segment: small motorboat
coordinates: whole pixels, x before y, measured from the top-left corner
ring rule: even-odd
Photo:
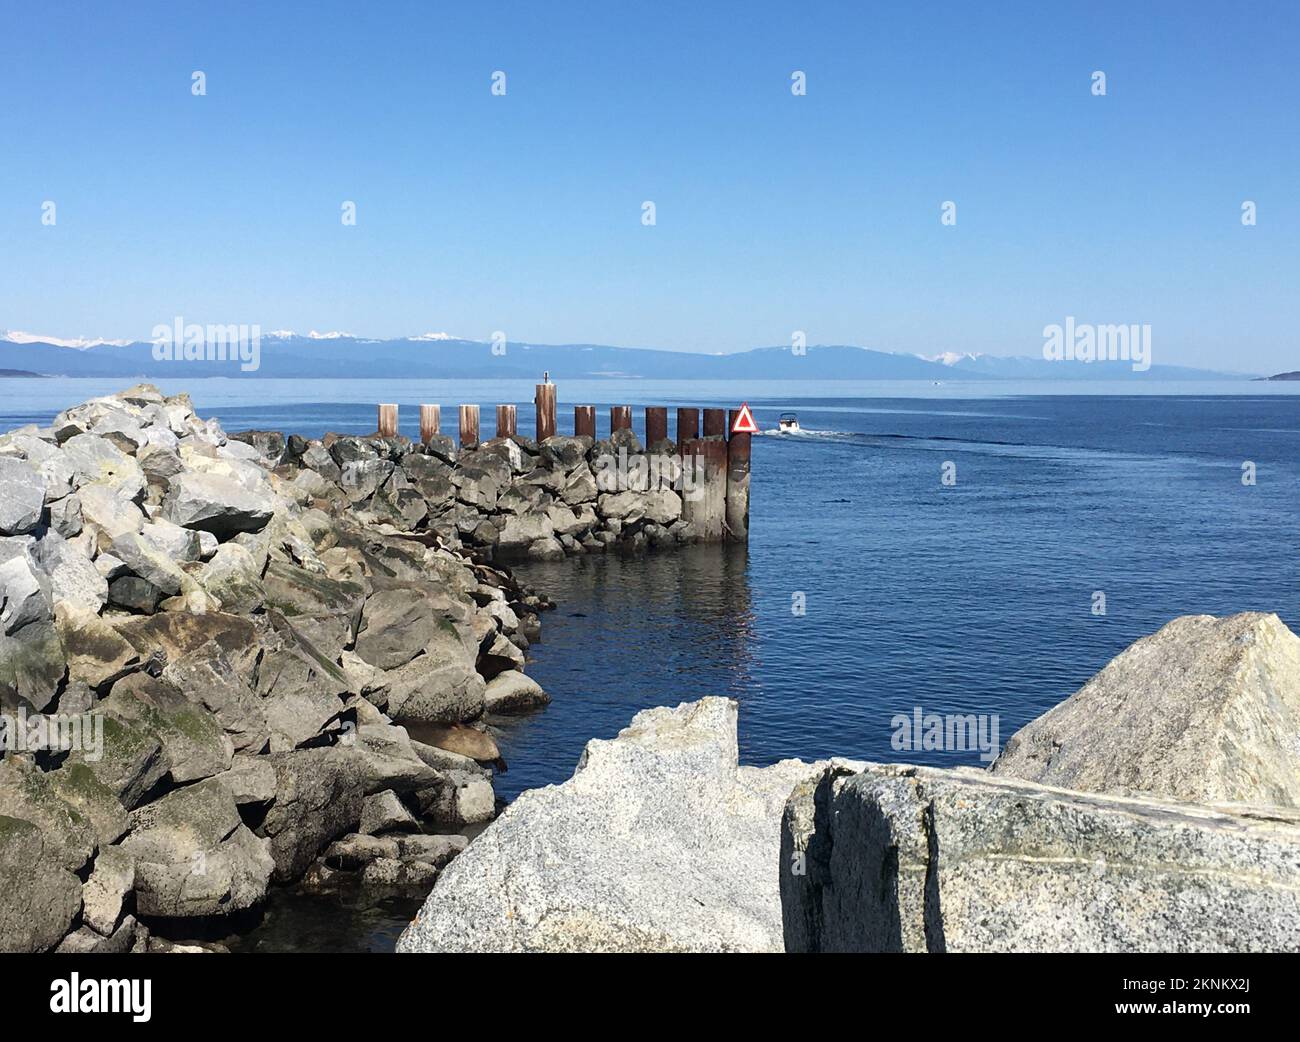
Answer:
[[[781,414],[778,420],[778,430],[783,433],[790,432],[799,432],[801,429],[796,414],[792,412],[787,412]]]

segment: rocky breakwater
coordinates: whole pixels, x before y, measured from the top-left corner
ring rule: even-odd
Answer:
[[[407,444],[336,438],[331,445],[255,434],[228,437],[215,420],[197,418],[188,399],[141,386],[66,410],[48,428],[24,427],[0,438],[0,950],[118,951],[167,949],[168,938],[206,931],[257,909],[271,885],[306,878],[320,886],[359,876],[369,886],[426,889],[465,843],[464,832],[494,817],[491,762],[498,755],[483,722],[488,714],[540,707],[547,697],[521,670],[544,602],[461,549],[463,512],[500,506],[513,450],[482,451],[483,465],[457,467]],[[570,475],[585,447],[539,449],[570,461],[548,473]],[[515,532],[535,518],[508,512],[501,530]],[[522,546],[558,537],[549,519]]]
[[[788,951],[1298,951],[1300,938],[1300,640],[1274,615],[1251,613],[1224,618],[1182,617],[1126,650],[1072,697],[1016,733],[988,772],[873,764],[833,768],[798,785],[783,816],[781,889]]]
[[[726,486],[707,481],[704,458],[680,457],[673,442],[662,438],[646,450],[632,429],[618,429],[606,440],[555,435],[539,443],[519,435],[497,438],[473,448],[458,448],[451,438],[436,433],[423,445],[404,438],[328,436],[318,442],[261,431],[241,435],[272,463],[302,498],[344,503],[360,523],[436,537],[442,546],[466,548],[477,560],[548,559],[611,551],[634,552],[723,539],[725,527],[717,494]],[[726,446],[720,437],[694,443],[714,442]]]

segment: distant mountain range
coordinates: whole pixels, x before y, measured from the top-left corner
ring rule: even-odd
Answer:
[[[70,341],[22,333],[0,335],[0,367],[49,376],[151,379],[166,376],[253,376],[273,378],[539,378],[546,371],[555,379],[619,378],[624,379],[868,380],[1154,380],[1249,379],[1254,375],[1160,365],[1136,373],[1129,362],[1061,362],[1037,358],[947,353],[929,358],[841,345],[807,347],[806,354],[795,354],[789,346],[763,347],[731,354],[705,354],[587,344],[549,345],[509,342],[502,347],[439,333],[392,340],[363,339],[344,333],[296,333],[281,331],[261,335],[257,370],[242,373],[238,360],[157,360],[152,343],[78,339]]]

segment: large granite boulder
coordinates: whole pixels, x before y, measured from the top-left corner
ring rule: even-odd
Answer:
[[[1135,642],[1071,697],[1015,733],[991,769],[994,774],[1085,791],[1158,795],[1198,803],[1231,802],[1300,807],[1300,640],[1274,614],[1244,613],[1229,617],[1187,616],[1173,620],[1155,634]]]
[[[794,784],[817,769],[792,760],[764,769],[737,766],[736,703],[717,697],[698,702],[643,711],[613,740],[591,740],[572,779],[563,784],[525,792],[445,869],[417,918],[399,939],[398,951],[780,951],[782,944],[777,862],[780,812]]]
[[[1153,799],[1096,795],[990,776],[987,772],[873,764],[831,767],[819,778],[800,781],[784,813],[779,860],[787,951],[940,952],[1215,952],[1300,950],[1300,814],[1289,810],[1214,809]]]

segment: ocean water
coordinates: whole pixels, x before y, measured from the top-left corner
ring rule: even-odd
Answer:
[[[554,697],[550,708],[504,725],[498,736],[510,769],[497,780],[503,796],[568,778],[587,739],[615,735],[638,709],[719,694],[739,700],[742,761],[757,764],[826,756],[979,765],[979,751],[897,750],[892,743],[898,713],[977,714],[996,719],[1000,740],[1074,691],[1125,646],[1181,614],[1273,610],[1294,628],[1300,624],[1300,399],[1293,384],[1099,386],[971,383],[936,386],[892,383],[749,386],[742,390],[764,428],[792,409],[805,429],[802,434],[754,438],[749,547],[699,547],[637,558],[595,557],[523,566],[517,572],[555,599],[528,670]],[[407,432],[420,401],[442,401],[445,417],[457,401],[481,402],[485,437],[497,402],[520,403],[520,431],[531,431],[531,386],[509,381],[369,386],[366,382],[195,381],[188,387],[201,413],[216,413],[228,428],[271,427],[307,434],[374,430],[374,402],[398,400]],[[603,382],[560,386],[560,429],[571,431],[573,403],[737,405],[735,387]],[[0,427],[47,421],[57,409],[113,387],[89,381],[0,380]],[[1256,485],[1242,484],[1245,463],[1254,463]]]

